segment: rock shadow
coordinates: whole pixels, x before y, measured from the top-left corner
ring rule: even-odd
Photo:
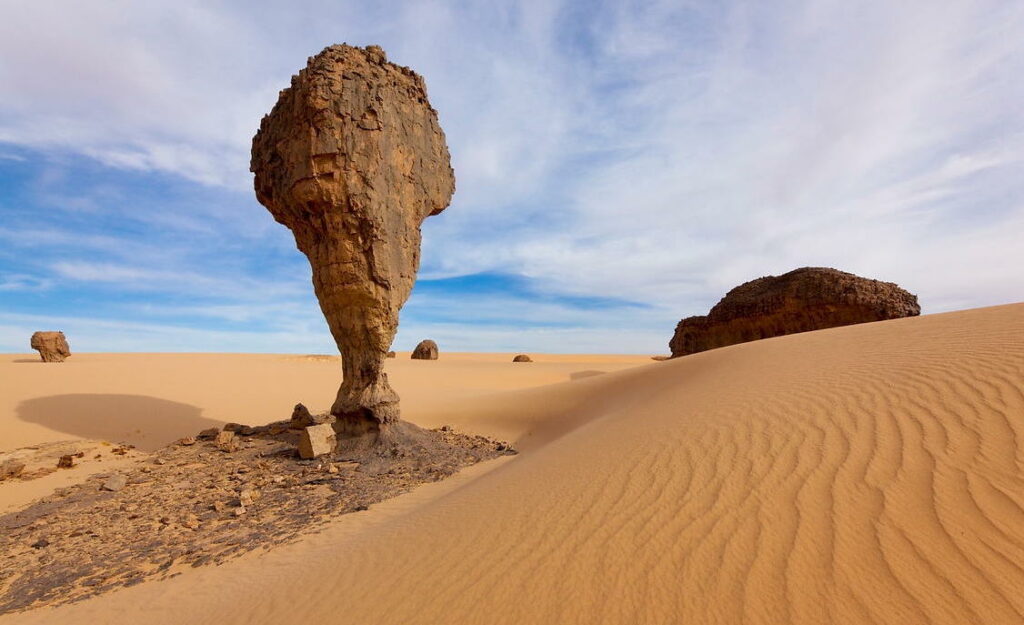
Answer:
[[[606,371],[596,370],[582,370],[580,371],[572,372],[569,376],[571,381],[573,381],[593,377],[607,373]]]
[[[29,399],[17,405],[17,417],[22,420],[82,438],[130,444],[143,451],[154,451],[183,436],[194,434],[203,429],[221,426],[224,422],[203,417],[201,407],[147,396],[116,394],[65,394]]]

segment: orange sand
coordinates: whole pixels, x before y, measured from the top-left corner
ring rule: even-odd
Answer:
[[[644,358],[574,359],[512,365],[510,356],[443,355],[441,362],[392,361],[389,371],[409,419],[430,427],[441,423],[517,441],[522,455],[482,466],[335,522],[327,529],[290,545],[63,607],[0,617],[0,623],[549,623],[887,623],[1014,624],[1024,620],[1024,304],[827,330],[744,344],[658,364]],[[285,416],[294,400],[323,409],[333,395],[337,364],[274,356],[218,355],[77,355],[63,365],[0,362],[0,423],[4,449],[59,436],[114,437],[131,432],[143,446],[202,427],[207,419],[256,423]]]

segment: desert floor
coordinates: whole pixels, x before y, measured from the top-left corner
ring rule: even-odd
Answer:
[[[0,624],[17,623],[729,623],[889,623],[1012,624],[1024,621],[1024,303],[821,331],[750,343],[656,364],[645,356],[535,356],[536,363],[512,364],[510,354],[445,354],[436,362],[410,361],[405,353],[387,365],[407,419],[430,428],[442,424],[515,442],[521,454],[475,466],[450,479],[341,518],[293,543],[70,605],[1,616]],[[34,356],[0,355],[0,451],[63,439],[81,438],[133,443],[143,452],[226,420],[254,425],[288,417],[297,400],[315,410],[328,408],[340,375],[337,358],[266,355],[76,354],[63,365],[37,363]],[[68,481],[111,466],[88,462],[32,481],[0,482],[0,512],[12,509]]]

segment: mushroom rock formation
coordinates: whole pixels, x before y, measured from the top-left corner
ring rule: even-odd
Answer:
[[[41,358],[43,362],[63,362],[71,353],[64,333],[59,331],[37,331],[31,336],[30,343],[31,348],[39,351]]]
[[[864,278],[834,269],[805,267],[777,276],[762,277],[734,288],[710,310],[709,315],[689,317],[680,321],[669,344],[673,358],[748,341],[808,331],[920,315],[920,309],[916,296],[891,283]]]
[[[435,341],[427,339],[420,342],[415,348],[411,355],[411,359],[432,360],[437,360],[439,355],[438,347]]]
[[[514,357],[513,360],[514,363],[527,362],[525,363],[533,362],[530,356],[525,354],[519,354]]]
[[[420,264],[421,222],[447,208],[454,190],[454,176],[445,139],[434,110],[428,102],[424,80],[412,70],[388,62],[382,48],[333,45],[312,58],[283,91],[269,115],[265,116],[253,141],[251,166],[257,198],[278,221],[293,231],[297,246],[309,259],[315,293],[343,359],[343,381],[330,412],[339,418],[335,429],[351,435],[382,431],[382,426],[399,420],[399,400],[383,371],[383,362],[397,329],[399,310],[408,298]]]

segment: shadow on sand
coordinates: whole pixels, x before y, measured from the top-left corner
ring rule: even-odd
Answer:
[[[154,451],[183,436],[195,434],[203,429],[222,426],[223,422],[201,417],[202,408],[191,405],[147,396],[112,394],[65,394],[31,399],[21,402],[17,408],[18,419],[82,438],[132,444],[142,451]]]
[[[583,370],[570,373],[570,380],[573,381],[601,375],[607,373],[606,371],[596,370]]]

